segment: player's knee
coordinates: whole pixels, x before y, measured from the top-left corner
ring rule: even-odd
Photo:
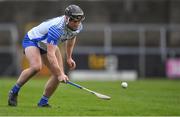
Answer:
[[[34,72],[38,72],[42,69],[42,65],[38,64],[34,65],[31,67]]]

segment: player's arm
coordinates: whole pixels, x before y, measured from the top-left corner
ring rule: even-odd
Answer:
[[[76,35],[75,37],[71,38],[73,39],[67,40],[66,45],[66,53],[67,59],[71,59],[72,58],[72,54],[76,40]]]
[[[59,66],[57,57],[56,56],[56,49],[58,48],[57,43],[58,45],[58,38],[59,38],[61,33],[57,31],[59,30],[55,27],[51,27],[48,32],[47,47],[47,57],[49,62],[51,66],[51,71],[53,74],[54,75],[57,77],[58,77],[59,81],[64,81],[65,83],[68,79],[66,75],[64,73],[63,66]],[[61,60],[60,62],[62,62]]]
[[[52,71],[54,75],[58,76],[64,74],[63,68],[62,70],[58,64],[58,61],[56,57],[56,53],[55,55],[57,47],[57,46],[51,44],[47,44],[47,57],[52,68],[51,71]]]
[[[72,59],[72,55],[74,47],[76,40],[76,36],[66,42],[66,50],[67,62],[71,70],[74,69],[75,69],[76,65],[75,61]]]

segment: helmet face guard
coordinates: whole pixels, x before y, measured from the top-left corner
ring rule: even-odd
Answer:
[[[86,18],[84,16],[78,15],[76,16],[70,16],[69,19],[70,17],[69,21],[75,20],[78,21],[82,21]]]

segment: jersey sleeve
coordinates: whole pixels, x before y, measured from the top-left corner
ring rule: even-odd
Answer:
[[[63,33],[64,32],[60,29],[56,27],[58,26],[53,26],[49,28],[48,32],[47,43],[54,45],[58,45],[58,40],[61,36]]]

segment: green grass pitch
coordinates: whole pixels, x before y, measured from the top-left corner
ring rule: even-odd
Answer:
[[[8,92],[15,82],[15,78],[0,78],[0,116],[62,116],[180,116],[180,80],[140,80],[128,82],[129,86],[126,90],[120,87],[120,81],[111,81],[101,82],[96,81],[76,82],[81,85],[97,92],[111,96],[113,98],[110,100],[103,100],[99,99],[95,96],[89,93],[67,84],[63,84],[59,86],[55,93],[51,98],[49,102],[52,106],[52,108],[39,108],[36,106],[42,94],[44,85],[47,79],[41,79],[35,78],[29,81],[21,90],[19,96],[19,100],[18,107],[11,107],[7,106],[7,100]]]

